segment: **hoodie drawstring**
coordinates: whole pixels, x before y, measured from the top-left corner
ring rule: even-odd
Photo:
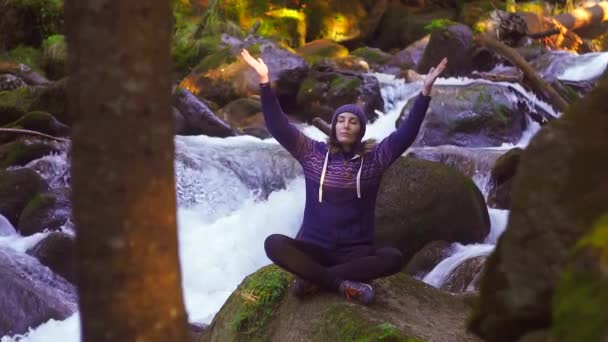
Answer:
[[[320,181],[319,192],[319,203],[322,203],[323,191],[323,184],[325,177],[327,166],[328,161],[329,151],[327,151],[323,167]]]
[[[319,203],[322,203],[323,193],[323,185],[326,173],[328,161],[329,154],[329,150],[326,154],[324,163],[321,176],[319,188]],[[360,181],[362,170],[364,159],[361,155],[361,162],[357,175],[356,183],[357,191],[357,196],[360,200],[361,198],[361,188]]]

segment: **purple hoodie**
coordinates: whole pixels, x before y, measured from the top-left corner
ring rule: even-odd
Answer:
[[[315,141],[307,137],[288,121],[268,83],[260,84],[262,107],[267,128],[272,135],[303,166],[306,188],[306,201],[303,221],[297,239],[331,249],[338,249],[361,245],[373,245],[376,198],[383,172],[399,157],[403,154],[416,138],[430,102],[431,97],[419,94],[409,115],[399,128],[373,147],[372,151],[364,156],[340,153],[330,154],[326,143]],[[335,135],[335,121],[340,112],[348,111],[364,119],[363,113],[351,104],[338,108],[332,120],[332,135]],[[366,122],[362,121],[360,140],[363,136]]]

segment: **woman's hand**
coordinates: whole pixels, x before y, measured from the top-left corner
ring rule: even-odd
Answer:
[[[261,58],[254,59],[246,49],[241,50],[241,55],[245,62],[255,70],[260,77],[260,83],[265,83],[269,82],[269,71],[267,66]]]
[[[431,67],[424,80],[423,84],[422,95],[428,96],[430,93],[433,85],[438,76],[444,71],[447,65],[447,58],[443,58],[441,62],[435,67]]]

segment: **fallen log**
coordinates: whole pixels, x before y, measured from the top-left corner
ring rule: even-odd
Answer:
[[[503,56],[523,72],[525,77],[530,81],[530,86],[538,93],[546,96],[557,110],[564,112],[569,106],[567,102],[548,84],[544,81],[528,63],[512,48],[500,42],[488,35],[480,35],[475,35],[475,41],[480,44],[490,49]]]

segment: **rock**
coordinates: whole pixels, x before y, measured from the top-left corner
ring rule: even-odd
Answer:
[[[558,281],[553,302],[553,322],[551,330],[554,338],[572,341],[604,341],[608,340],[608,280],[608,213],[601,217],[578,242],[568,255],[564,271]]]
[[[0,168],[6,168],[12,166],[23,166],[33,160],[38,159],[54,152],[59,152],[59,149],[51,143],[42,141],[38,142],[16,141],[6,144],[0,145]]]
[[[295,113],[305,120],[310,122],[315,117],[319,117],[327,122],[331,122],[332,115],[336,108],[347,103],[357,103],[364,111],[369,121],[373,121],[378,117],[374,110],[382,110],[384,107],[384,102],[381,95],[379,83],[375,77],[367,74],[345,71],[338,71],[318,64],[301,83],[297,95],[297,104]]]
[[[450,24],[433,30],[423,55],[416,68],[417,73],[427,74],[431,67],[438,65],[445,56],[449,60],[447,67],[442,74],[442,77],[461,76],[469,74],[475,66],[473,63],[473,34],[468,26],[460,24]]]
[[[67,56],[67,44],[63,35],[54,35],[49,37],[43,42],[42,47],[43,52],[42,55],[41,66],[49,78],[53,80],[57,80],[67,76],[67,68],[66,64]]]
[[[511,208],[507,227],[487,261],[480,287],[480,303],[471,320],[470,329],[486,340],[497,341],[514,341],[528,332],[549,328],[559,306],[554,300],[559,279],[568,275],[564,272],[571,250],[607,211],[608,187],[605,177],[608,172],[608,140],[604,139],[608,128],[608,104],[605,100],[608,89],[608,82],[602,81],[585,99],[572,105],[565,115],[543,127],[536,135],[522,153],[511,193]],[[580,308],[585,307],[582,303],[588,300],[580,298]],[[595,305],[601,301],[592,295]],[[579,306],[579,299],[575,299],[573,304]],[[584,282],[592,287],[594,282]]]
[[[381,183],[376,206],[375,237],[376,243],[381,246],[391,246],[399,248],[404,254],[406,262],[427,243],[440,240],[465,244],[483,241],[490,230],[490,220],[485,201],[480,191],[470,179],[456,170],[441,164],[402,156],[386,172]]]
[[[12,128],[18,128],[36,131],[50,135],[60,137],[69,135],[70,128],[59,121],[51,114],[41,111],[33,111],[26,114],[17,120],[9,124],[5,125],[5,127]]]
[[[434,7],[418,8],[403,5],[398,1],[391,1],[374,35],[374,38],[370,45],[381,49],[385,51],[390,51],[393,49],[401,49],[422,38],[429,33],[426,27],[429,23],[438,20],[448,18],[454,18],[455,14],[454,10]]]
[[[252,93],[259,93],[259,77],[255,71],[244,63],[239,56],[242,49],[247,48],[254,57],[261,57],[268,66],[270,71],[270,82],[276,82],[285,77],[302,76],[301,71],[306,71],[308,67],[304,59],[280,47],[271,41],[260,38],[250,37],[242,41],[238,40],[223,44],[212,54],[204,58],[198,66],[180,83],[181,87],[187,89],[197,97],[210,100],[222,106],[241,97],[246,97]],[[299,83],[299,79],[292,82]],[[223,39],[227,41],[228,37]]]
[[[42,111],[50,113],[61,122],[68,125],[71,125],[74,119],[68,115],[67,108],[67,85],[68,81],[67,77],[51,83],[49,85],[36,87],[36,96],[29,111]]]
[[[329,39],[319,39],[307,43],[296,49],[296,53],[307,61],[308,64],[313,65],[325,59],[338,59],[349,55],[348,49],[342,45]]]
[[[421,279],[444,259],[449,256],[451,243],[444,241],[432,241],[426,245],[415,254],[407,264],[404,270],[404,272],[416,278]]]
[[[523,150],[520,148],[515,148],[510,150],[498,159],[493,169],[492,168],[490,183],[491,184],[488,199],[488,205],[493,208],[504,209],[510,209],[511,200],[510,193],[512,184],[512,180],[516,173],[520,157]]]
[[[521,138],[522,134],[526,127],[526,115],[533,115],[536,109],[530,106],[529,101],[522,95],[507,87],[474,82],[464,86],[435,86],[430,94],[433,98],[431,102],[420,132],[415,141],[413,146],[436,146],[449,144],[458,146],[477,147],[499,146],[506,142],[516,144]],[[411,109],[414,101],[408,101],[395,125],[398,127]]]
[[[20,215],[17,227],[21,235],[27,236],[47,230],[53,231],[60,230],[63,225],[71,218],[71,204],[69,196],[70,192],[69,188],[61,188],[50,192],[40,193],[30,200]]]
[[[200,323],[189,323],[188,325],[188,329],[190,337],[190,341],[192,342],[196,342],[207,341],[209,337],[207,335],[209,325]]]
[[[71,120],[66,114],[66,84],[67,80],[64,79],[59,81],[45,85],[33,87],[24,87],[9,91],[0,91],[0,113],[10,109],[14,111],[24,112],[41,111],[49,113],[59,121],[67,124],[71,124]]]
[[[11,115],[11,119],[15,120],[25,113],[30,110],[34,97],[33,91],[28,87],[23,87],[10,91],[0,91],[0,112],[4,114],[12,112],[16,114]],[[2,119],[3,124],[10,122],[3,118]]]
[[[412,157],[441,163],[459,170],[463,174],[477,182],[483,182],[482,184],[476,183],[482,192],[485,191],[485,176],[491,172],[492,168],[496,161],[504,152],[500,150],[490,148],[488,149],[463,147],[448,145],[443,145],[430,148],[426,147],[414,147],[409,150],[408,155]]]
[[[63,232],[52,232],[34,246],[27,250],[27,254],[37,258],[40,263],[48,267],[54,272],[73,284],[76,284],[75,263],[75,238]]]
[[[456,268],[447,278],[441,288],[443,290],[455,293],[474,291],[478,289],[478,282],[479,280],[478,275],[483,271],[483,267],[487,256],[477,256],[479,257],[472,258],[465,261]]]
[[[219,111],[219,115],[232,127],[243,133],[253,135],[262,138],[266,138],[270,137],[270,133],[267,131],[262,111],[260,99],[250,98],[243,98],[231,102]]]
[[[47,185],[37,173],[28,169],[18,169],[10,171],[0,171],[0,213],[8,219],[13,226],[17,226],[18,219],[21,213],[28,203],[33,198],[39,193],[47,190]]]
[[[28,328],[34,329],[39,325],[51,319],[58,320],[64,320],[77,310],[76,292],[73,286],[60,277],[52,273],[50,269],[42,265],[34,258],[25,254],[14,251],[0,246],[0,290],[3,295],[0,298],[0,312],[5,313],[0,316],[0,336],[23,334],[28,332]]]
[[[181,89],[175,92],[173,104],[182,115],[186,122],[186,127],[185,131],[186,135],[197,135],[204,134],[209,136],[224,137],[235,135],[229,125],[224,122],[213,113],[204,103],[200,101],[191,93],[185,89]]]
[[[0,91],[13,90],[23,87],[27,86],[27,84],[20,78],[14,75],[10,74],[0,74]]]
[[[459,341],[479,341],[474,337],[464,331],[464,322],[470,309],[463,298],[448,294],[402,274],[374,281],[374,287],[376,291],[376,302],[369,306],[365,306],[350,302],[332,293],[322,293],[300,301],[291,294],[289,284],[292,277],[273,265],[263,268],[246,278],[236,291],[232,294],[218,313],[211,324],[207,341],[250,340],[254,338],[269,341],[349,341],[354,339],[367,341],[386,340],[404,341],[410,338],[428,341],[445,341],[448,336]]]
[[[428,43],[430,37],[431,36],[427,35],[414,42],[409,45],[404,49],[400,51],[393,56],[387,61],[386,65],[391,66],[397,67],[401,70],[412,69],[416,67],[422,57]]]
[[[187,135],[188,132],[187,121],[178,109],[174,107],[172,107],[172,111],[175,123],[174,130],[174,134],[179,135]]]

